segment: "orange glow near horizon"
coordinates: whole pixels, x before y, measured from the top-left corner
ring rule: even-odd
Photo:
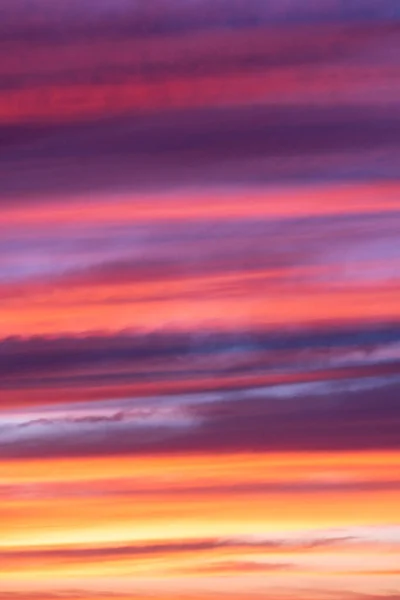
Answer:
[[[398,517],[400,490],[379,488],[379,484],[395,478],[400,465],[399,452],[351,453],[300,453],[267,455],[237,454],[222,456],[129,457],[5,462],[0,463],[2,532],[0,547],[3,579],[9,587],[18,582],[25,588],[50,581],[84,577],[92,594],[100,568],[102,575],[118,580],[120,586],[130,588],[134,577],[144,584],[157,565],[158,577],[164,577],[165,589],[173,593],[177,574],[190,590],[190,580],[202,573],[203,581],[212,580],[230,567],[243,582],[256,583],[264,568],[270,586],[285,580],[294,587],[307,577],[317,587],[320,579],[345,577],[354,581],[385,577],[392,568],[393,584],[400,579],[395,569],[400,551],[400,537],[395,543],[385,538]],[[371,489],[340,490],[340,484],[371,483]],[[331,488],[307,490],[307,485],[330,482]],[[276,491],[267,488],[275,484]]]

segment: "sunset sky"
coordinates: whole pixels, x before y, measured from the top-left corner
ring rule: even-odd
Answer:
[[[0,600],[400,600],[400,3],[394,0],[0,0]]]

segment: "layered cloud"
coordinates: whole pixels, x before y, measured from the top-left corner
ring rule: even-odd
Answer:
[[[150,600],[398,600],[400,539],[398,522],[400,499],[400,333],[399,70],[398,51],[399,13],[397,0],[324,0],[213,0],[91,1],[2,0],[0,24],[0,576],[0,600]]]
[[[239,27],[267,23],[316,21],[320,22],[336,20],[387,21],[398,17],[398,8],[395,0],[383,0],[377,5],[373,0],[355,1],[351,5],[335,0],[322,6],[313,0],[302,2],[295,0],[276,1],[266,4],[257,0],[246,2],[239,0],[233,2],[204,0],[193,2],[178,0],[172,3],[159,0],[150,7],[143,1],[132,3],[123,0],[102,2],[98,5],[91,2],[60,2],[55,6],[44,0],[29,1],[19,0],[14,2],[8,1],[3,4],[4,26],[3,36],[15,37],[18,35],[55,38],[56,33],[70,36],[84,32],[103,33],[105,30],[115,34],[127,33],[131,35],[156,35],[175,34],[181,31],[214,27]],[[9,26],[9,30],[5,31],[5,25]]]
[[[399,447],[399,419],[397,414],[398,376],[387,376],[391,372],[398,373],[397,361],[385,376],[372,378],[369,367],[364,373],[356,369],[345,372],[323,371],[304,378],[301,373],[290,377],[281,376],[279,384],[270,382],[269,387],[244,387],[228,381],[228,387],[239,388],[187,395],[150,397],[86,404],[72,403],[53,408],[44,406],[33,411],[30,416],[8,411],[2,418],[0,451],[3,457],[61,455],[61,456],[184,452],[208,453],[221,452],[304,450],[390,449]],[[79,385],[79,379],[71,385]],[[29,387],[36,384],[27,381]],[[201,378],[196,384],[201,387]]]
[[[95,190],[135,191],[140,192],[198,186],[228,186],[228,190],[235,185],[264,186],[271,183],[330,180],[396,179],[397,173],[399,116],[396,108],[336,107],[303,107],[299,106],[285,109],[270,107],[204,110],[169,114],[162,110],[156,117],[115,119],[105,122],[76,125],[67,131],[64,126],[55,127],[35,125],[2,126],[4,156],[1,162],[2,204],[19,201],[24,197],[52,196],[55,192],[68,202],[68,196]],[[25,177],[18,176],[22,170]]]
[[[106,329],[175,327],[197,328],[205,323],[232,328],[333,320],[398,319],[398,192],[396,184],[319,185],[298,188],[218,190],[199,191],[189,190],[167,194],[139,195],[117,194],[87,202],[80,199],[6,205],[2,214],[2,258],[0,262],[0,296],[4,313],[1,335],[71,332]],[[310,298],[319,299],[311,311]]]

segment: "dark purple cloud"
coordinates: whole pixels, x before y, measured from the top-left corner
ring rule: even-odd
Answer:
[[[398,12],[396,0],[369,0],[320,2],[292,0],[225,0],[133,2],[49,2],[45,0],[8,0],[2,4],[0,28],[4,59],[0,68],[1,105],[4,122],[0,127],[0,196],[3,202],[22,196],[31,197],[81,191],[115,189],[164,189],[181,185],[246,184],[321,178],[397,178],[399,117],[396,107]],[[156,82],[166,85],[155,92],[150,89],[146,103],[131,116],[94,122],[90,110],[85,119],[65,124],[60,114],[50,125],[41,124],[34,113],[24,125],[13,112],[19,102],[53,111],[55,100],[76,94],[83,85],[90,97],[103,94],[102,85],[109,86],[101,113],[115,115],[119,84],[135,87]],[[283,77],[282,97],[293,108],[279,108],[282,98],[266,98],[264,92],[233,101],[246,104],[269,104],[269,108],[254,108],[183,110],[177,107],[190,106],[209,81],[220,82],[223,91],[226,76],[240,76],[259,73],[260,81]],[[210,106],[229,103],[229,96],[212,100]],[[320,87],[315,97],[306,94],[316,81]],[[7,93],[17,89],[27,92],[16,99]],[[180,82],[190,83],[183,99]],[[304,70],[306,66],[320,66],[316,71]],[[153,116],[144,116],[150,106]]]
[[[144,1],[129,3],[124,0],[97,3],[84,1],[75,2],[59,1],[56,5],[46,0],[36,0],[29,3],[25,0],[7,0],[2,6],[1,39],[29,39],[33,41],[68,39],[91,35],[134,35],[138,36],[171,35],[186,31],[217,27],[221,28],[255,26],[267,23],[290,23],[338,21],[358,21],[395,20],[399,15],[397,0],[354,0],[350,3],[339,0],[322,4],[315,0],[275,0],[267,3],[262,0],[203,0],[198,2],[155,0],[150,4]]]
[[[18,416],[19,424],[14,420],[7,422],[7,412],[3,416],[1,429],[0,456],[4,458],[128,454],[150,454],[184,452],[206,453],[248,451],[260,452],[273,451],[323,451],[387,449],[400,449],[400,410],[398,400],[400,390],[398,378],[379,378],[298,383],[243,389],[235,393],[227,392],[212,396],[200,393],[193,396],[179,396],[154,399],[132,400],[129,408],[121,408],[116,402],[114,410],[108,403],[106,412],[103,404],[83,407],[83,415],[73,415],[77,409],[82,413],[82,406],[70,404],[68,408],[53,409],[47,418]]]
[[[254,107],[179,112],[149,116],[114,119],[84,124],[51,126],[37,125],[1,127],[2,144],[0,170],[2,203],[16,196],[62,193],[115,189],[167,189],[179,185],[246,184],[263,184],[276,181],[339,176],[361,178],[394,176],[397,172],[400,133],[400,118],[397,110],[371,109],[356,107],[346,109],[303,107],[290,108]]]
[[[98,158],[129,157],[132,161],[141,157],[151,157],[155,161],[167,155],[173,164],[175,155],[179,159],[190,151],[189,157],[213,161],[223,157],[227,159],[274,155],[289,156],[304,153],[329,152],[387,145],[398,146],[398,133],[400,125],[400,112],[394,107],[390,109],[375,107],[313,107],[301,106],[281,108],[272,106],[170,111],[151,116],[110,118],[96,122],[59,125],[2,125],[2,140],[6,151],[3,158],[5,163],[30,158],[41,159],[85,159],[94,156]],[[7,139],[11,142],[8,148]]]
[[[152,42],[135,40],[131,41],[122,39],[114,40],[114,50],[111,55],[107,44],[111,41],[105,36],[101,45],[98,40],[81,42],[75,53],[73,41],[51,45],[51,52],[44,52],[42,46],[21,46],[20,51],[27,58],[18,60],[10,54],[0,67],[0,90],[27,89],[42,85],[65,86],[84,84],[90,85],[163,81],[177,78],[190,79],[207,76],[237,75],[247,73],[274,74],[279,67],[297,67],[301,76],[301,65],[341,65],[346,68],[354,64],[370,64],[371,54],[377,54],[375,60],[384,66],[393,65],[392,49],[398,34],[398,24],[367,24],[357,23],[349,25],[325,24],[318,28],[314,26],[282,28],[268,28],[219,31],[212,30],[188,39],[184,36],[164,37]],[[376,53],[377,44],[381,50]]]
[[[207,368],[211,371],[219,369],[215,359],[226,354],[227,360],[223,366],[223,370],[229,369],[229,357],[233,362],[234,370],[238,368],[236,361],[239,352],[244,361],[244,367],[252,371],[252,367],[262,368],[264,362],[266,369],[275,364],[270,362],[271,353],[281,353],[281,358],[274,366],[290,369],[302,364],[303,358],[310,367],[318,368],[322,369],[334,365],[333,359],[343,357],[343,361],[336,366],[346,366],[346,356],[350,358],[348,366],[358,365],[351,357],[351,350],[359,351],[359,364],[371,367],[382,362],[374,360],[374,351],[400,343],[399,324],[394,324],[338,328],[334,330],[328,328],[322,329],[267,331],[251,331],[241,330],[229,332],[203,331],[156,331],[149,333],[122,332],[118,334],[88,334],[79,336],[41,337],[26,338],[12,337],[0,340],[0,386],[17,386],[31,376],[39,382],[49,377],[64,379],[87,367],[100,368],[95,376],[117,373],[122,365],[131,366],[132,375],[138,375],[135,365],[142,369],[146,365],[151,366],[150,375],[154,376],[159,369],[172,369],[179,363],[183,366],[186,359],[188,375],[194,372],[193,360],[203,357],[211,359]],[[395,354],[392,359],[388,356],[383,362],[396,367],[397,362]],[[311,362],[307,362],[306,352],[310,352]]]

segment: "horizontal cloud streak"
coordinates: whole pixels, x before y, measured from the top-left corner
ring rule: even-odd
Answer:
[[[383,0],[377,5],[373,0],[352,2],[351,6],[337,0],[323,6],[313,0],[303,2],[292,0],[283,4],[277,1],[271,2],[267,5],[259,0],[227,2],[227,0],[203,0],[194,4],[181,1],[170,2],[158,1],[151,9],[144,3],[129,4],[124,1],[103,3],[94,7],[93,3],[60,2],[56,7],[43,0],[38,0],[29,4],[24,0],[5,2],[3,9],[3,25],[0,31],[1,39],[27,39],[31,41],[44,40],[57,41],[57,37],[73,39],[83,36],[97,35],[120,36],[124,34],[131,36],[152,36],[177,34],[183,31],[213,28],[240,28],[246,26],[256,26],[265,23],[289,23],[339,21],[389,21],[398,17],[396,0]]]
[[[29,421],[19,419],[13,424],[5,415],[0,453],[4,458],[52,455],[64,456],[188,452],[204,453],[223,452],[302,450],[399,449],[399,418],[397,407],[398,383],[389,379],[377,380],[331,382],[316,384],[311,383],[280,385],[262,389],[220,393],[209,398],[200,394],[187,399],[165,397],[156,400],[132,401],[130,408],[117,410],[93,404],[91,409],[71,404],[68,409],[40,414]],[[74,416],[74,411],[81,411],[81,416]]]
[[[139,125],[136,118],[114,119],[108,122],[76,125],[67,132],[64,127],[28,126],[18,132],[3,126],[3,139],[11,138],[11,143],[5,145],[6,154],[1,162],[2,196],[32,195],[92,189],[129,187],[138,190],[204,183],[205,175],[210,182],[222,184],[255,184],[299,178],[337,177],[338,169],[345,176],[349,170],[348,155],[362,179],[370,175],[395,177],[398,151],[399,116],[397,109],[339,108],[300,107],[286,108],[269,107],[225,109],[159,115],[154,118],[142,118]],[[12,143],[13,135],[27,140],[28,146]],[[19,168],[27,173],[23,181],[18,176]],[[364,168],[370,162],[371,170]],[[360,168],[356,166],[361,157]]]
[[[212,330],[162,330],[144,333],[129,331],[112,334],[95,333],[77,336],[38,336],[30,338],[12,336],[1,341],[0,348],[2,359],[0,377],[5,381],[18,381],[18,377],[36,373],[42,378],[48,368],[67,374],[75,369],[100,363],[103,369],[108,361],[111,367],[121,365],[126,361],[134,371],[133,361],[143,363],[149,362],[187,360],[190,374],[191,361],[199,357],[211,358],[210,370],[218,367],[214,359],[219,356],[226,359],[222,366],[228,369],[230,360],[237,369],[236,360],[242,359],[249,368],[263,365],[263,359],[267,365],[274,358],[270,353],[275,353],[275,364],[281,368],[307,364],[307,353],[316,366],[315,358],[320,368],[331,366],[346,366],[346,358],[349,365],[369,365],[386,360],[395,362],[398,356],[396,350],[400,341],[400,329],[397,323],[358,327],[344,326],[334,329],[323,327],[306,329],[293,327],[282,330],[270,329],[225,331]]]

